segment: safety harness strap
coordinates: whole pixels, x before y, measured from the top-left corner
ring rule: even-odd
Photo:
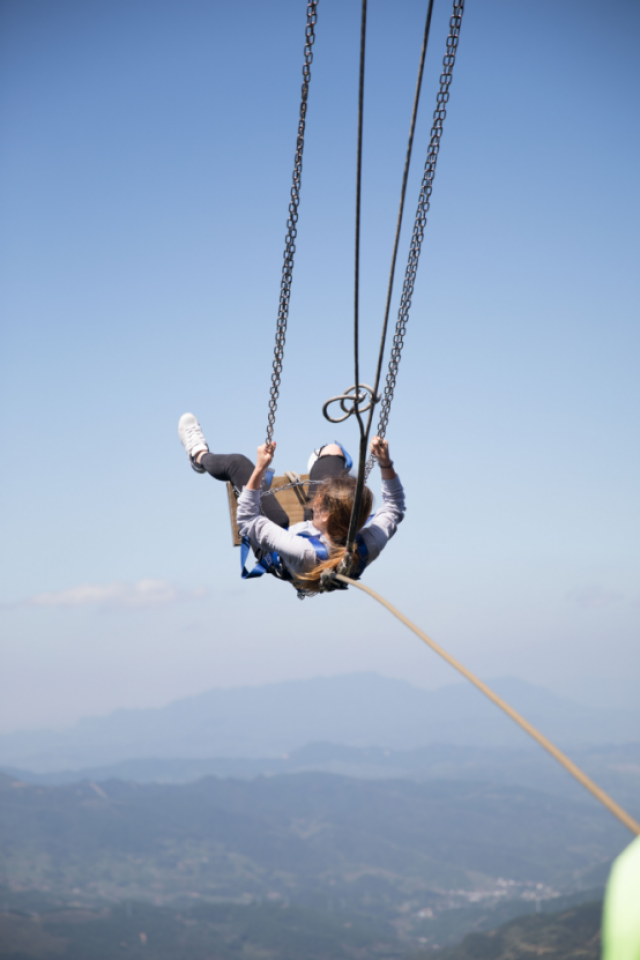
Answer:
[[[248,570],[246,564],[251,548],[250,540],[244,536],[241,546],[241,576],[243,580],[255,579],[269,573],[283,580],[289,581],[293,579],[280,557],[277,551],[270,551],[259,558],[252,570]],[[295,534],[306,539],[313,545],[317,562],[325,562],[329,557],[329,552],[325,543],[318,537],[306,532]],[[359,579],[368,562],[368,549],[362,535],[358,534],[356,538],[356,545],[359,561],[359,569],[351,573],[352,579]]]
[[[328,550],[326,546],[320,538],[306,532],[298,532],[296,535],[308,540],[314,548],[316,555],[317,562],[323,562],[329,558]]]
[[[241,562],[241,576],[243,580],[259,578],[266,573],[272,573],[276,574],[276,568],[284,569],[278,553],[274,551],[267,553],[258,560],[252,570],[249,571],[246,566],[247,558],[251,550],[251,545],[248,537],[243,537],[241,545],[241,550],[240,554]]]

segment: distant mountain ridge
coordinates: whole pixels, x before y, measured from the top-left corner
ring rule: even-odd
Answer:
[[[409,751],[391,751],[376,747],[362,748],[323,743],[311,744],[284,757],[252,759],[234,758],[176,759],[140,758],[100,767],[38,773],[18,768],[5,766],[2,772],[22,782],[37,785],[62,785],[88,781],[103,783],[115,780],[139,784],[188,784],[212,775],[223,779],[247,780],[284,774],[327,773],[364,780],[390,780],[484,782],[534,789],[581,802],[592,802],[588,793],[555,761],[532,740],[515,748],[462,747],[448,744],[435,744]],[[628,744],[580,747],[575,746],[570,749],[571,758],[590,776],[633,815],[640,816],[640,742]]]
[[[406,751],[438,743],[462,746],[517,747],[526,742],[525,735],[470,684],[457,684],[430,692],[401,680],[382,677],[372,672],[232,689],[218,689],[172,702],[161,709],[119,710],[106,717],[84,718],[66,731],[26,731],[0,736],[0,766],[43,772],[105,766],[139,758],[176,759],[282,757],[311,743],[326,742],[359,748],[374,747]],[[511,677],[491,681],[490,686],[552,739],[563,745],[640,740],[640,719],[630,712],[588,708],[561,698],[542,688]]]

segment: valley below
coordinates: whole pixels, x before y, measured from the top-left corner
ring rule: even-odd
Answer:
[[[91,930],[129,912],[180,925],[182,917],[216,926],[228,910],[234,928],[246,923],[287,928],[296,916],[299,929],[318,927],[340,933],[340,944],[359,936],[370,945],[382,944],[385,957],[456,944],[468,933],[489,930],[522,915],[555,911],[600,898],[611,860],[627,842],[626,831],[598,806],[517,786],[474,781],[363,780],[324,773],[310,772],[240,780],[210,777],[184,785],[84,781],[61,786],[32,785],[3,774],[0,795],[1,898],[7,916],[72,911],[93,918]]]

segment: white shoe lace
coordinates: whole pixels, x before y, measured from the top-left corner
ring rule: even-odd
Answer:
[[[193,454],[193,450],[198,446],[208,448],[206,441],[202,433],[200,426],[196,423],[183,427],[184,445],[187,452],[191,457]]]

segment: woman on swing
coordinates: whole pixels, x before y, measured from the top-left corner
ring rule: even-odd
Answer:
[[[296,586],[308,593],[318,592],[322,571],[336,568],[343,556],[355,494],[356,480],[349,473],[351,460],[339,444],[329,444],[313,452],[308,465],[312,492],[309,496],[304,521],[290,526],[287,514],[274,496],[261,496],[265,474],[273,459],[276,443],[258,446],[256,465],[241,454],[224,455],[211,453],[196,417],[189,412],[180,417],[178,432],[193,469],[199,473],[208,473],[218,480],[231,483],[239,493],[237,519],[240,535],[247,538],[257,558],[276,550],[285,569]],[[357,527],[359,534],[354,549],[354,563],[351,576],[358,577],[366,565],[375,560],[395,532],[404,515],[404,490],[389,455],[388,441],[375,436],[370,448],[381,469],[383,504],[367,524],[373,504],[372,492],[365,485]],[[313,543],[314,539],[322,544],[319,551]]]

